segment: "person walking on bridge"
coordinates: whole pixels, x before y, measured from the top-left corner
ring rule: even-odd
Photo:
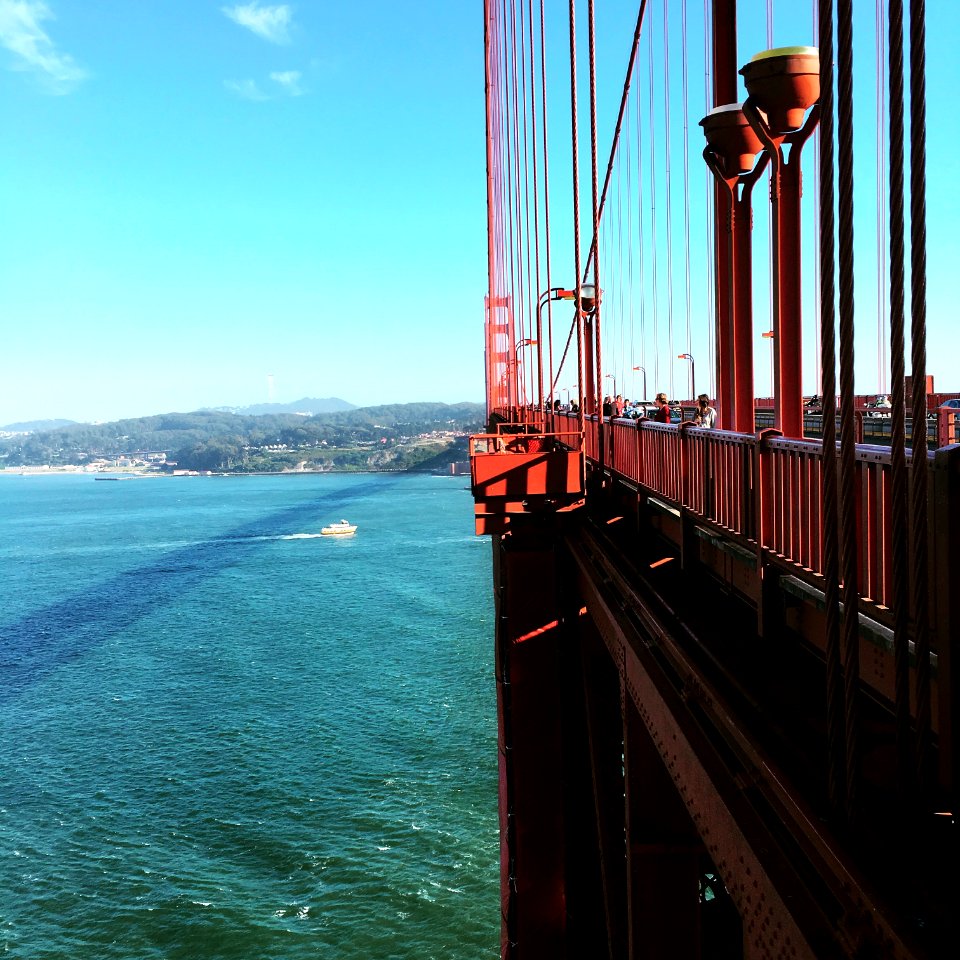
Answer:
[[[670,423],[671,419],[671,412],[666,393],[660,392],[656,394],[654,402],[658,408],[653,418],[654,422],[666,423]]]

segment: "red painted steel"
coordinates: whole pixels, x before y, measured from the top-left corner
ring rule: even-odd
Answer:
[[[795,565],[798,575],[815,578],[823,575],[821,539],[821,443],[781,437],[775,430],[755,435],[661,424],[646,421],[612,420],[608,426],[613,455],[604,466],[611,475],[637,489],[641,496],[651,496],[692,513],[738,543],[763,549],[781,563]],[[876,618],[888,623],[893,598],[889,549],[893,511],[899,507],[891,499],[889,448],[860,444],[856,450],[858,502],[857,526],[862,544],[858,590]],[[583,443],[588,461],[596,463],[596,419],[589,418]],[[555,420],[575,422],[573,415],[559,415]],[[567,434],[563,442],[576,441],[576,435]]]
[[[726,372],[733,371],[732,304],[731,279],[733,275],[730,260],[732,248],[725,240],[725,230],[720,226],[725,223],[729,200],[726,188],[717,182],[714,191],[714,242],[716,305],[716,331],[717,407],[722,428],[733,429],[736,424],[732,416],[734,409],[733,384]],[[713,106],[731,103],[737,100],[737,71],[739,62],[737,52],[737,0],[717,0],[712,5],[712,48]]]
[[[511,274],[528,250],[514,208],[516,92],[510,90],[510,52],[496,46],[516,9],[485,0],[488,230],[487,395],[491,433],[472,438],[471,460],[478,532],[497,533],[497,652],[504,957],[579,955],[565,924],[581,923],[590,956],[606,932],[612,943],[629,936],[631,956],[639,956],[671,924],[687,923],[694,952],[698,894],[692,882],[706,848],[743,920],[744,955],[815,955],[837,924],[847,927],[836,955],[853,955],[869,898],[833,859],[831,840],[802,808],[807,797],[786,783],[738,725],[736,701],[710,691],[710,671],[685,660],[680,633],[688,627],[683,607],[673,604],[677,633],[638,599],[586,524],[556,522],[556,515],[585,503],[587,470],[604,482],[591,485],[591,519],[599,520],[610,505],[626,520],[605,545],[615,554],[619,529],[654,530],[676,547],[682,569],[708,570],[746,604],[772,657],[756,670],[777,669],[775,641],[790,635],[824,651],[828,617],[838,612],[832,584],[825,585],[823,478],[836,452],[804,437],[800,356],[800,154],[818,119],[809,90],[793,119],[779,119],[754,89],[744,111],[765,151],[750,169],[747,149],[706,155],[715,176],[717,375],[721,430],[598,417],[595,407],[602,376],[597,315],[577,309],[579,414],[544,409],[521,394],[516,344],[529,337],[530,294]],[[863,671],[846,670],[870,694],[920,717],[920,710],[893,689],[893,655],[883,644],[894,620],[893,515],[908,505],[894,502],[890,449],[860,445],[853,456],[857,556],[844,602],[862,614]],[[960,716],[954,694],[960,684],[960,607],[951,578],[960,563],[960,463],[955,452],[927,454],[937,465],[931,511],[936,567],[934,661],[932,688],[933,730],[941,735],[941,782],[956,798],[960,779]],[[755,432],[749,193],[767,162],[771,162],[775,397],[770,401],[776,429]],[[736,100],[736,0],[713,0],[714,103]],[[595,805],[592,820],[571,819],[568,744],[579,736],[591,754]],[[607,649],[575,677],[585,716],[570,718],[571,685],[561,675],[558,637],[581,644],[597,628]],[[774,864],[752,817],[768,801],[774,836],[795,838],[809,859],[805,874],[781,883],[789,864]],[[670,818],[668,795],[685,803],[697,827],[665,857],[643,816],[644,802],[657,825]],[[843,416],[860,437],[887,422],[875,397],[859,397],[850,409],[850,389]],[[926,403],[936,413],[938,441],[956,440],[955,414],[937,407],[928,381]],[[640,733],[645,764],[674,782],[652,785],[635,766]],[[574,166],[576,162],[575,47],[571,47]],[[840,908],[798,907],[799,899],[823,896]],[[893,955],[907,955],[888,930],[880,930]],[[579,603],[592,623],[572,628]],[[585,282],[575,242],[577,292]],[[618,691],[622,726],[610,721]],[[597,205],[596,147],[593,141],[594,211]],[[703,740],[709,726],[726,747]],[[618,878],[621,837],[627,874]],[[604,892],[576,900],[591,884]],[[869,923],[886,923],[871,905]],[[825,767],[838,755],[828,743]],[[572,836],[581,826],[591,839]]]
[[[562,700],[557,676],[556,631],[535,632],[553,617],[557,606],[556,588],[550,572],[551,549],[540,542],[511,537],[494,551],[494,576],[497,589],[496,672],[498,699],[498,721],[501,864],[502,958],[544,958],[561,956],[565,933],[565,852],[563,842],[563,744],[561,728]]]
[[[715,178],[717,193],[723,204],[723,215],[717,220],[715,245],[718,347],[724,358],[718,365],[718,388],[723,397],[719,402],[719,427],[747,432],[753,429],[754,419],[752,272],[752,189],[768,164],[765,154],[744,174],[740,170],[751,150],[760,150],[760,140],[754,136],[751,141],[745,135],[751,131],[741,111],[737,109],[707,116],[701,122],[708,140],[703,156]],[[732,127],[738,133],[734,138],[725,132]]]
[[[768,126],[760,104],[752,95],[744,104],[744,113],[763,144],[771,163],[771,205],[773,316],[775,427],[789,437],[803,437],[803,428],[801,296],[800,208],[802,147],[817,125],[819,116],[816,105],[800,130],[783,133]],[[789,157],[784,157],[783,145],[789,146]]]

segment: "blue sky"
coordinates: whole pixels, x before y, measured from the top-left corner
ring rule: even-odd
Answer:
[[[271,374],[275,401],[335,395],[359,404],[430,399],[452,401],[483,399],[482,330],[485,259],[482,15],[477,4],[437,0],[404,5],[386,2],[270,4],[169,0],[0,0],[0,116],[7,134],[0,142],[0,341],[6,361],[0,423],[55,416],[89,420],[266,401]]]
[[[482,0],[239,2],[231,0],[0,0],[0,281],[0,347],[5,358],[0,423],[51,417],[98,420],[268,400],[287,402],[306,396],[339,396],[354,403],[483,399],[482,329],[486,271]],[[929,367],[940,389],[960,389],[952,272],[959,257],[960,193],[950,187],[959,171],[951,134],[937,109],[960,80],[953,45],[960,30],[960,4],[929,3]],[[547,0],[555,284],[573,283],[570,247],[566,3]],[[705,185],[698,120],[703,96],[702,40],[690,46],[690,131],[694,293],[692,343],[699,385],[707,375],[709,327],[699,250],[707,249],[702,210]],[[601,166],[605,161],[636,14],[636,4],[597,5]],[[870,102],[858,108],[858,271],[876,260]],[[659,365],[660,386],[684,386],[688,368],[665,352],[651,364],[652,343],[630,343],[612,315],[606,365],[624,385],[633,364]],[[876,274],[858,273],[858,391],[877,390],[876,328],[863,319],[876,309]],[[774,3],[773,44],[811,43],[812,1]],[[746,56],[766,46],[765,3],[754,18],[740,17],[740,45]],[[674,208],[674,309],[684,310],[681,209]],[[588,143],[586,48],[581,54],[581,149]],[[755,194],[758,257],[765,250],[762,185]],[[856,61],[870,80],[871,40],[865,28]],[[766,393],[765,341],[758,341],[757,393]],[[583,152],[581,198],[589,198],[589,154]],[[857,5],[861,25],[872,26],[874,4]],[[692,36],[704,4],[688,0]],[[672,56],[672,98],[677,98],[679,58]],[[586,42],[586,3],[580,3],[579,37]],[[687,348],[679,319],[673,355]],[[814,388],[805,345],[805,390]],[[681,0],[669,0],[674,29]],[[659,18],[662,2],[647,5]]]

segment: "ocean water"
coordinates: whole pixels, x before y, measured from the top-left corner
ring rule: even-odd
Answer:
[[[471,500],[460,478],[402,475],[159,478],[110,482],[65,476],[0,476],[0,952],[9,957],[40,958],[496,958],[499,926],[495,695],[492,662],[489,543],[473,536]],[[356,537],[320,538],[320,526],[343,517],[360,525]]]

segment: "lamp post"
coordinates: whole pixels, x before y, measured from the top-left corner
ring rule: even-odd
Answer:
[[[603,293],[595,284],[581,283],[578,288],[579,298],[577,302],[579,323],[584,325],[583,348],[583,355],[579,360],[582,364],[581,374],[582,413],[596,413],[595,407],[600,400],[598,393],[600,386],[596,381],[600,371],[595,368],[598,343],[595,343],[596,326],[599,318],[599,306]]]
[[[537,339],[542,339],[542,310],[546,304],[555,300],[576,300],[576,291],[554,286],[544,291],[538,297],[537,324]],[[540,373],[539,381],[540,387],[540,395],[539,399],[541,411],[543,406],[542,369],[542,349],[538,349],[538,369]],[[553,377],[552,368],[552,313],[550,317],[551,323],[550,335],[551,361],[551,382]],[[552,404],[553,382],[550,386],[550,403]]]
[[[613,379],[613,397],[615,398],[617,394],[616,381],[616,376],[612,374],[606,374],[605,379]]]
[[[740,71],[749,96],[741,110],[770,160],[770,206],[772,317],[774,356],[774,427],[789,437],[803,437],[803,419],[801,325],[801,151],[819,121],[820,73],[819,51],[812,47],[789,47],[767,50],[757,54]]]
[[[523,338],[517,342],[515,350],[515,369],[517,378],[518,390],[518,400],[526,400],[525,392],[522,388],[522,384],[520,376],[521,369],[520,365],[519,350],[525,346],[533,346],[538,344],[538,340],[533,338]]]
[[[691,384],[691,395],[690,399],[696,399],[695,382],[695,368],[694,357],[688,353],[682,353],[678,355],[678,359],[685,359],[690,361],[691,377],[690,376]]]
[[[647,388],[646,371],[643,366],[634,366],[632,370],[636,371],[640,370],[643,374],[643,388],[642,399],[645,403],[648,399],[647,392]]]

